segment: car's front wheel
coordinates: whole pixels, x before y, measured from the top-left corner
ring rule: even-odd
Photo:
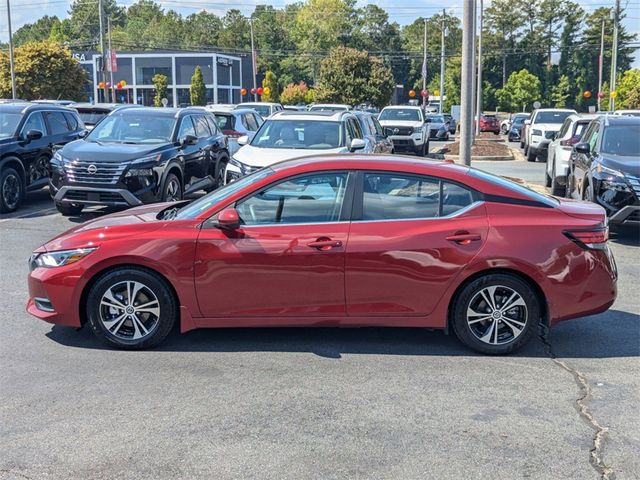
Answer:
[[[5,167],[0,174],[0,213],[6,213],[15,211],[21,203],[23,196],[23,185],[21,177],[15,169],[10,167]]]
[[[177,303],[167,283],[158,275],[151,271],[135,267],[123,267],[106,273],[95,282],[88,294],[86,305],[86,316],[94,334],[109,345],[125,349],[140,349],[153,347],[161,342],[170,332],[176,320],[177,314]]]
[[[183,196],[182,184],[176,175],[170,172],[166,177],[161,198],[163,202],[174,202],[182,200]]]
[[[499,273],[482,276],[468,283],[456,296],[451,313],[451,323],[458,338],[467,346],[481,353],[499,355],[510,353],[520,348],[531,339],[540,320],[540,307],[538,298],[530,286],[523,280],[513,275]]]

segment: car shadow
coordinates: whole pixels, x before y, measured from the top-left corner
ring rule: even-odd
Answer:
[[[181,334],[175,330],[155,351],[174,352],[266,352],[312,353],[322,357],[337,359],[350,354],[425,356],[478,356],[480,355],[464,347],[453,334],[445,336],[444,332],[417,328],[373,328],[242,328],[200,329]],[[554,352],[558,357],[571,358],[611,358],[640,356],[640,329],[639,316],[628,312],[611,310],[606,313],[560,324],[550,331],[549,340]],[[78,331],[71,328],[55,326],[45,335],[52,340],[64,346],[88,349],[110,349],[94,337],[88,327]],[[511,356],[518,357],[547,357],[544,344],[538,337]]]
[[[619,226],[615,227],[610,227],[610,241],[613,243],[628,246],[640,246],[640,227],[636,226]]]

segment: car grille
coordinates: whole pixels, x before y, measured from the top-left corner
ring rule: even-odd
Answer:
[[[626,219],[627,222],[640,222],[640,210],[636,210],[632,212]]]
[[[69,181],[75,183],[108,184],[116,184],[122,175],[126,167],[126,163],[119,163],[103,161],[92,161],[64,159],[63,165],[66,174]]]
[[[553,138],[557,132],[553,131],[546,131],[545,134],[545,138],[548,139],[553,139]]]
[[[636,196],[636,197],[640,199],[640,177],[638,177],[630,175],[626,175],[627,181],[628,181]]]
[[[388,126],[384,128],[387,135],[395,135],[408,136],[412,135],[413,131],[413,127],[398,127]]]
[[[118,192],[100,191],[72,190],[68,190],[64,196],[64,200],[93,203],[103,203],[123,205],[128,205],[125,199]]]

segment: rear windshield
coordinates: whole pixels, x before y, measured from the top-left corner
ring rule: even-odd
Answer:
[[[270,116],[270,106],[266,105],[258,105],[252,104],[248,105],[244,104],[241,104],[242,107],[252,109],[259,113],[261,116],[266,117]]]
[[[602,146],[602,152],[622,156],[629,156],[636,157],[640,156],[640,136],[637,135],[640,130],[640,122],[627,125],[612,125],[605,127],[604,132]]]
[[[576,137],[581,138],[583,134],[590,122],[586,121],[587,122],[576,122],[574,129],[573,136]]]
[[[234,130],[235,126],[235,117],[231,114],[225,114],[215,113],[214,116],[217,124],[220,129],[225,133],[225,131]]]
[[[107,110],[85,109],[79,109],[78,112],[80,117],[85,125],[95,125],[111,112]]]
[[[551,207],[559,205],[559,201],[550,196],[544,195],[534,191],[519,184],[511,181],[503,177],[497,176],[487,172],[473,168],[470,168],[469,174],[481,179],[495,184],[529,198],[533,201],[539,202]]]

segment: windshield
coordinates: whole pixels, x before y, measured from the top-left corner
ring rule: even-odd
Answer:
[[[554,112],[548,111],[550,112],[539,112],[536,117],[535,123],[542,124],[562,124],[566,118],[570,115],[574,113],[570,111],[561,111],[563,112],[553,111]]]
[[[244,104],[239,105],[243,108],[247,108],[252,109],[258,112],[261,116],[266,117],[270,116],[270,106],[267,105],[251,104],[250,105]]]
[[[22,113],[10,113],[0,112],[0,138],[6,138],[14,136],[18,125],[22,117]]]
[[[237,192],[245,187],[263,179],[275,173],[271,168],[264,168],[217,189],[185,206],[178,211],[174,218],[179,220],[192,219],[196,217],[216,204],[232,196]]]
[[[251,142],[252,146],[260,148],[305,149],[321,150],[338,148],[344,145],[343,131],[341,122],[308,120],[267,120],[258,131]]]
[[[640,157],[640,136],[637,135],[640,130],[640,122],[626,125],[610,125],[604,129],[603,141],[601,150],[602,152],[621,156],[627,156]]]
[[[418,109],[401,109],[396,108],[392,109],[385,109],[380,113],[379,120],[388,120],[411,121],[421,121],[420,112]]]
[[[85,125],[95,125],[110,113],[108,110],[78,110],[79,115]]]
[[[139,113],[127,108],[128,112],[111,114],[97,125],[86,138],[87,141],[98,142],[138,144],[157,144],[170,142],[176,123],[176,119],[170,116],[158,115],[152,112]]]
[[[432,120],[430,121],[433,123],[444,123],[445,121],[443,117],[444,116],[438,116],[430,115],[426,117]]]
[[[331,111],[329,112],[338,111],[346,111],[349,109],[348,108],[341,106],[320,105],[316,105],[309,108],[309,111]]]
[[[474,176],[506,188],[514,192],[527,197],[534,201],[540,202],[548,206],[552,206],[553,207],[558,205],[559,201],[550,196],[544,195],[509,180],[503,177],[497,176],[479,169],[472,168],[468,171],[470,175]]]

